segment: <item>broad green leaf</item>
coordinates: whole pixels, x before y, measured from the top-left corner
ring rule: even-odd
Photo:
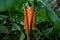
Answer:
[[[5,3],[6,0],[0,0],[0,11],[2,11],[6,9],[4,8],[6,4],[5,5],[6,1]]]
[[[7,33],[8,31],[8,30],[5,26],[1,25],[0,26],[0,33]]]
[[[7,18],[9,16],[1,15],[0,13],[0,20]]]
[[[19,0],[0,0],[0,11],[4,11],[9,10],[13,8],[16,8],[18,6]]]
[[[8,10],[12,8],[16,8],[18,6],[19,0],[6,0],[6,9],[8,9]]]
[[[47,10],[46,13],[46,14],[48,18],[52,23],[54,26],[56,31],[59,32],[60,32],[60,20],[53,10],[52,9],[48,7],[46,10]]]
[[[19,40],[23,40],[25,37],[24,33],[22,32],[20,27],[15,23],[12,23],[12,24],[11,28],[12,27],[11,31],[16,31],[17,30],[21,32],[21,34]]]
[[[45,6],[46,10],[46,15],[52,24],[54,25],[56,32],[60,32],[60,20],[53,10],[45,4],[42,0],[37,0],[39,1]]]
[[[19,40],[24,40],[25,36],[23,32],[21,32],[21,36],[20,36]]]
[[[17,31],[15,30],[21,31],[20,27],[18,25],[14,23],[13,22],[11,27],[12,27],[11,31]]]

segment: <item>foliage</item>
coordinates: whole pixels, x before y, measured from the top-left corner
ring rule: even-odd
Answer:
[[[27,8],[29,5],[32,5],[33,6],[33,2],[34,2],[34,0],[29,0],[29,3],[28,3],[28,0],[0,0],[0,40],[26,40],[26,34],[24,30],[24,7],[23,4],[26,4]],[[49,0],[47,0],[45,1],[45,0],[36,0],[35,8],[36,7],[36,22],[35,23],[36,24],[34,30],[32,30],[33,39],[35,40],[36,39],[36,40],[56,40],[57,39],[57,40],[60,40],[59,36],[60,37],[60,14],[59,14],[60,13],[60,10],[59,11],[56,11],[55,9],[53,9],[54,7],[51,7],[51,5],[50,4],[52,1],[50,3],[48,3],[49,2]],[[58,10],[60,7],[58,7]],[[59,1],[59,0],[58,0]],[[30,3],[30,4],[29,3]],[[59,5],[59,4],[58,5]]]

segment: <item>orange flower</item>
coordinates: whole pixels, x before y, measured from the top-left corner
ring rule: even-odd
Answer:
[[[30,32],[30,28],[32,28],[31,31],[34,27],[35,17],[35,13],[34,11],[34,16],[33,13],[33,8],[31,7],[27,7],[29,8],[25,9],[24,14],[24,29],[28,32]],[[31,18],[32,20],[32,26],[31,23]],[[32,14],[33,16],[33,17],[32,19]]]

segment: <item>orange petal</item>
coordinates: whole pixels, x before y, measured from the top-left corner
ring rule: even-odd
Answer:
[[[34,28],[35,16],[35,11],[34,13],[33,20],[32,18],[33,10],[33,8],[29,7],[26,9],[26,11],[25,10],[24,13],[24,28],[25,30],[30,32],[31,22],[31,18],[32,20],[32,24],[32,28]],[[27,21],[28,18],[28,23]],[[27,11],[27,15],[26,12]],[[28,17],[27,18],[27,16],[28,16]],[[31,30],[32,30],[32,29],[31,28]]]

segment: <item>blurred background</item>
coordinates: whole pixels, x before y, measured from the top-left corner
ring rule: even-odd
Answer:
[[[34,0],[0,0],[0,40],[27,40],[27,38],[26,34],[24,30],[24,8],[23,4],[25,4],[28,8],[31,4],[32,7],[34,3],[33,4]],[[36,18],[35,27],[33,31],[32,29],[33,40],[60,40],[60,0],[36,0],[35,6],[36,8]]]

